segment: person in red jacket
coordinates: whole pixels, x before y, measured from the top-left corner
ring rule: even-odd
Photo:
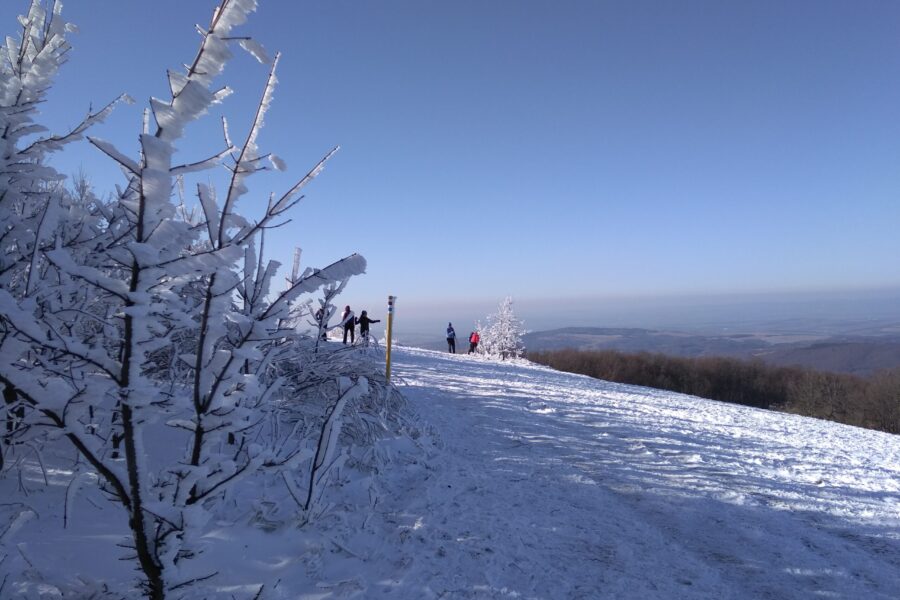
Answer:
[[[470,345],[468,352],[470,354],[476,351],[477,346],[480,340],[480,337],[477,331],[472,331],[469,337],[469,341]]]

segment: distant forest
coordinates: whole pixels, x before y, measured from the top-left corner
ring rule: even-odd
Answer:
[[[561,350],[528,353],[528,359],[561,371],[576,373],[614,382],[639,385],[688,394],[710,399],[808,416],[898,434],[900,430],[900,368],[882,371],[865,378],[851,375],[823,372],[805,368],[771,366],[757,360],[750,361],[715,357],[687,358],[648,353],[624,353],[610,350],[590,351],[565,349]]]

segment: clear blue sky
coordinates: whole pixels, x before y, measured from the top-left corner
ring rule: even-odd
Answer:
[[[304,263],[321,266],[357,250],[369,260],[369,274],[350,283],[344,301],[378,314],[388,293],[399,295],[398,308],[429,313],[437,323],[454,319],[452,306],[492,306],[507,293],[524,303],[554,300],[880,288],[900,287],[900,4],[892,1],[628,2],[523,0],[446,2],[317,0],[291,2],[264,0],[245,30],[272,52],[281,51],[280,85],[260,144],[288,161],[290,175],[259,178],[253,190],[260,203],[270,189],[284,190],[334,144],[343,148],[309,192],[293,223],[272,238],[271,253],[289,264],[294,244],[304,247]],[[135,153],[141,110],[149,96],[165,94],[165,69],[191,61],[198,41],[192,25],[207,22],[213,1],[67,0],[64,15],[79,27],[71,57],[43,114],[56,130],[75,123],[90,103],[100,104],[125,91],[139,103],[122,109],[95,133]],[[244,131],[267,68],[239,55],[221,80],[237,90],[224,106],[236,133]],[[116,171],[95,149],[80,145],[57,162],[68,173],[83,165],[101,190],[118,180]],[[220,138],[210,118],[181,149],[186,160],[216,151]],[[5,0],[0,7],[4,33],[11,33],[26,0]]]

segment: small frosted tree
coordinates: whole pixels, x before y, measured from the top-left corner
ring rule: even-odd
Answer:
[[[515,316],[513,308],[513,298],[508,296],[499,304],[497,312],[487,316],[487,325],[482,332],[479,347],[484,354],[504,360],[508,358],[517,358],[522,356],[524,352],[522,337],[525,331],[523,322]]]
[[[44,135],[47,131],[35,118],[70,48],[65,36],[74,28],[61,19],[61,2],[53,2],[48,11],[38,0],[32,0],[28,12],[19,18],[20,34],[18,38],[8,37],[0,50],[0,289],[22,302],[32,294],[42,279],[55,275],[44,253],[51,248],[77,248],[91,237],[104,216],[82,177],[72,193],[61,184],[65,178],[46,163],[48,157],[68,144],[82,139],[91,126],[104,120],[120,100],[130,100],[124,95],[96,112],[89,111],[85,118],[67,133]],[[4,449],[17,441],[21,441],[29,431],[25,419],[26,408],[22,395],[0,377],[3,399],[0,410],[5,425],[0,436],[0,469],[4,468]],[[6,324],[0,314],[0,337],[6,334]]]
[[[278,262],[264,260],[264,231],[286,222],[286,214],[336,150],[330,152],[288,190],[261,202],[255,219],[240,214],[249,177],[266,169],[266,158],[276,170],[285,166],[277,157],[259,152],[257,139],[273,95],[278,57],[269,62],[254,40],[232,34],[256,7],[256,0],[221,0],[208,28],[202,30],[199,51],[184,73],[170,72],[168,94],[151,100],[140,134],[140,154],[133,159],[109,142],[90,137],[90,142],[121,167],[127,182],[110,203],[83,199],[71,202],[57,190],[58,174],[43,165],[44,154],[79,136],[110,109],[92,114],[70,134],[28,143],[22,139],[39,131],[30,119],[67,50],[57,2],[48,18],[36,0],[25,18],[22,43],[10,40],[1,54],[0,125],[5,124],[0,171],[0,377],[10,429],[54,432],[51,438],[68,440],[109,497],[128,515],[130,557],[141,567],[145,597],[160,600],[195,581],[181,572],[184,562],[196,556],[198,535],[227,491],[252,474],[294,472],[309,462],[310,482],[303,508],[308,511],[323,486],[349,406],[369,392],[368,379],[346,363],[329,365],[328,377],[337,380],[335,406],[326,418],[314,453],[296,438],[294,430],[280,433],[273,398],[297,395],[309,378],[285,367],[304,363],[306,341],[288,326],[300,296],[341,288],[346,280],[365,271],[366,261],[356,253],[321,269],[308,269],[278,293],[272,289]],[[235,145],[224,125],[224,147],[208,158],[180,165],[173,160],[186,128],[228,97],[230,89],[216,85],[235,43],[272,66],[245,140]],[[188,174],[224,166],[227,182],[220,193],[206,182],[196,185],[198,212],[192,217],[173,201],[173,192]],[[180,439],[183,455],[169,459],[173,435]]]

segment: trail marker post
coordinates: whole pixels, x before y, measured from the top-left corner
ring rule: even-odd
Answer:
[[[392,327],[394,310],[395,296],[391,295],[388,298],[388,312],[387,321],[386,344],[386,383],[390,384],[391,364]]]

